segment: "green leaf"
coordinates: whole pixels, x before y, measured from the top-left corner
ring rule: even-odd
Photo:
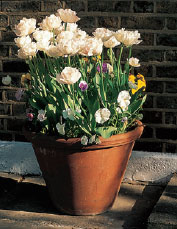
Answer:
[[[139,99],[130,104],[128,108],[128,110],[132,115],[134,113],[141,108],[146,99],[147,96],[146,95],[141,99]]]
[[[117,128],[112,126],[108,126],[110,127],[100,127],[96,128],[96,133],[100,135],[104,138],[109,138],[112,134],[113,132],[117,130]]]
[[[41,108],[41,107],[36,101],[34,98],[32,99],[33,98],[29,98],[29,102],[31,106],[35,109],[40,110]]]
[[[52,104],[48,104],[45,109],[46,109],[46,111],[47,119],[52,122],[56,123],[57,122],[56,117],[56,106],[55,106]]]

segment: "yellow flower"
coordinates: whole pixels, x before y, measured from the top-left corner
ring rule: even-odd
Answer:
[[[95,57],[92,57],[92,60],[96,62],[99,62],[97,61],[101,60],[101,56],[99,55]]]
[[[146,82],[143,75],[139,73],[138,74],[135,78],[135,76],[131,74],[130,76],[129,74],[129,81],[138,86],[137,87],[136,89],[132,88],[132,94],[133,94],[135,93],[143,87],[144,87],[143,91],[145,91],[146,86]]]
[[[27,82],[25,81],[30,81],[31,80],[31,76],[28,72],[27,74],[23,74],[21,77],[21,84],[23,85]]]
[[[130,74],[129,77],[129,81],[132,81],[130,82],[135,83],[135,76],[132,74]]]
[[[144,87],[143,91],[145,91],[146,86],[146,82],[143,75],[142,75],[138,73],[137,77],[138,83],[138,90],[143,87]]]
[[[81,58],[86,62],[88,62],[88,58],[84,57],[85,58]]]

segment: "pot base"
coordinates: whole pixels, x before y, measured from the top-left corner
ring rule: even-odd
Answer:
[[[80,140],[75,139],[71,139],[67,141],[63,139],[58,139],[45,136],[36,136],[35,138],[31,138],[32,144],[44,178],[50,194],[53,204],[61,211],[67,214],[74,215],[94,215],[101,214],[109,210],[112,206],[117,195],[130,156],[134,145],[135,140],[141,136],[143,129],[143,125],[139,122],[140,125],[133,130],[127,133],[113,136],[108,139],[102,139],[102,143],[99,145],[94,145],[87,147],[80,146]]]

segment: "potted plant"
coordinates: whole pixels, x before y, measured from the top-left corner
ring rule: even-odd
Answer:
[[[112,205],[119,189],[135,140],[141,136],[143,130],[141,110],[147,96],[143,94],[146,86],[145,78],[140,74],[136,75],[132,74],[133,67],[140,67],[139,59],[131,57],[132,46],[141,43],[139,31],[128,31],[124,29],[113,31],[103,28],[98,28],[94,31],[92,36],[81,30],[76,23],[79,19],[74,11],[67,9],[59,9],[56,14],[45,18],[36,29],[36,20],[24,18],[15,27],[15,32],[18,37],[14,41],[19,48],[18,57],[26,60],[30,72],[22,76],[21,81],[23,86],[16,94],[17,99],[21,98],[22,93],[26,93],[28,106],[27,117],[28,121],[26,126],[25,135],[31,141],[52,200],[56,207],[66,213],[77,215],[91,215],[101,213],[108,210]],[[126,61],[122,62],[122,54],[124,49],[129,51]],[[115,53],[115,46],[118,50],[118,57]]]

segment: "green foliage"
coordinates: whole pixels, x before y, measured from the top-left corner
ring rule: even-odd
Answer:
[[[33,123],[40,125],[42,132],[53,134],[58,134],[63,137],[57,130],[56,125],[65,123],[65,137],[81,137],[84,135],[90,137],[94,135],[109,138],[111,135],[128,131],[134,124],[136,120],[142,118],[141,111],[146,98],[144,94],[144,87],[139,88],[134,94],[129,84],[129,76],[131,69],[127,60],[124,66],[121,63],[121,57],[123,49],[123,45],[120,50],[120,54],[118,59],[115,58],[115,55],[112,49],[107,50],[110,60],[105,63],[113,68],[110,70],[103,70],[103,57],[101,60],[95,55],[96,62],[92,57],[88,57],[86,61],[80,56],[73,56],[53,58],[46,55],[45,54],[43,59],[39,54],[27,61],[30,68],[31,81],[30,85],[26,85],[26,92],[28,99],[28,101],[34,115]],[[77,68],[81,74],[81,78],[73,84],[61,84],[57,79],[57,75],[61,73],[66,67]],[[110,112],[110,116],[102,125],[96,118],[96,112],[104,108],[108,109]],[[129,92],[130,97],[128,106],[125,108],[118,103],[118,97],[120,92]],[[89,85],[87,89],[82,91],[79,85],[83,80]],[[45,119],[41,122],[38,117],[40,110],[44,110]],[[63,112],[67,113],[66,118],[63,113]]]

